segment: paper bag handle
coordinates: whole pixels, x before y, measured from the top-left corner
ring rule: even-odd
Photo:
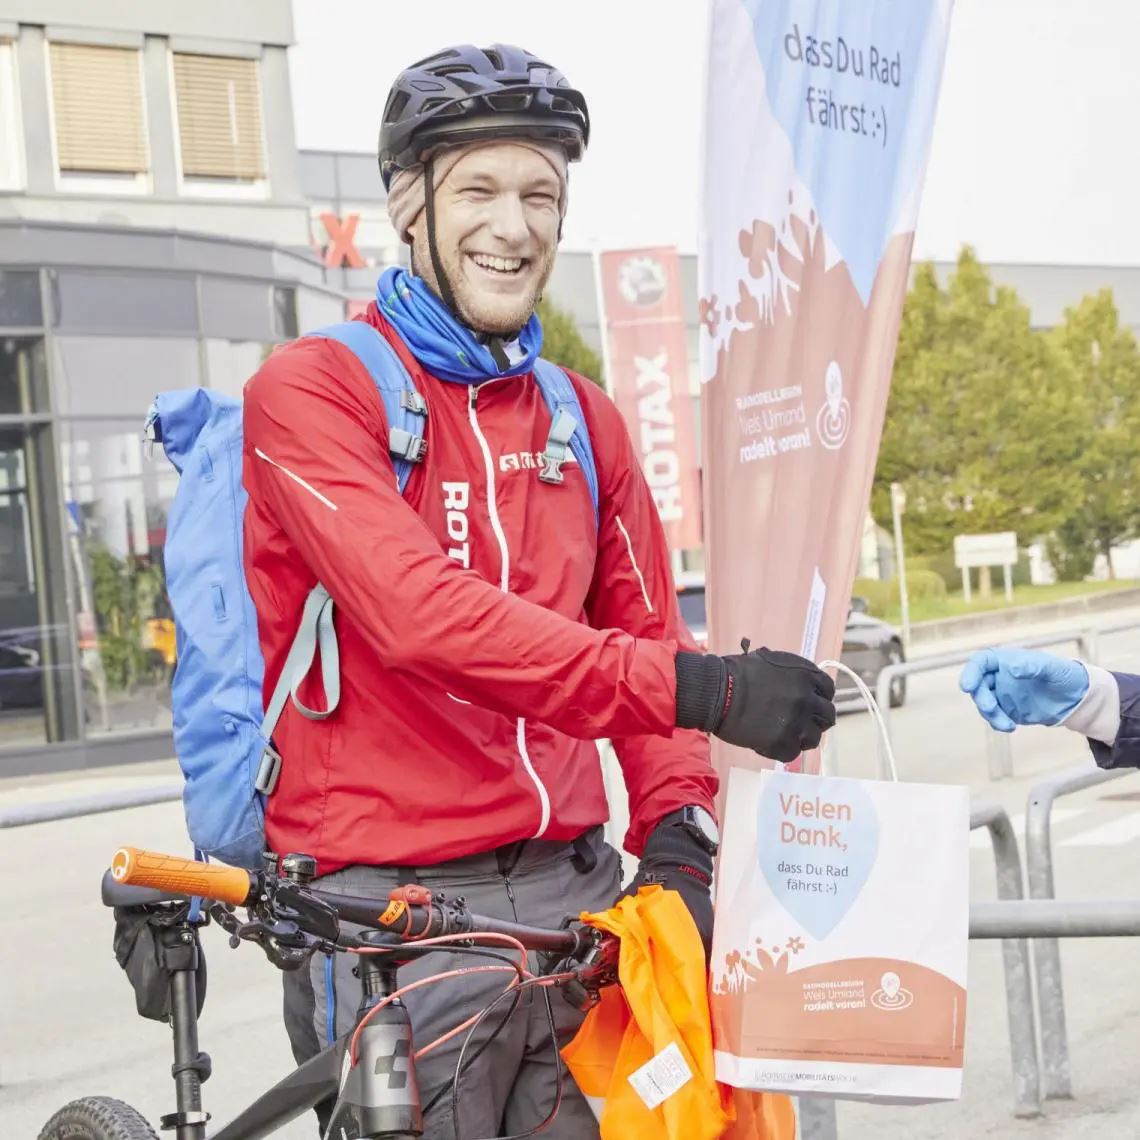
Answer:
[[[862,679],[848,666],[838,661],[824,660],[819,663],[820,668],[834,668],[844,673],[854,682],[857,689],[864,700],[878,727],[888,761],[893,781],[898,782],[899,778],[889,733],[876,699]]]

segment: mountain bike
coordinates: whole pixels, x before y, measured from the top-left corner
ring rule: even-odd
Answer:
[[[208,1140],[262,1140],[321,1102],[334,1101],[325,1140],[411,1140],[422,1135],[423,1114],[450,1093],[455,1135],[460,1136],[460,1075],[506,1024],[523,994],[532,987],[544,995],[559,1078],[552,1113],[526,1136],[542,1131],[556,1116],[562,1096],[562,1073],[550,996],[553,988],[582,1010],[598,1002],[600,989],[617,981],[618,940],[567,918],[560,928],[533,927],[472,914],[461,897],[449,899],[416,885],[394,889],[386,901],[314,890],[315,860],[308,855],[266,856],[264,869],[251,871],[125,847],[117,851],[101,885],[103,903],[144,923],[155,939],[173,1041],[176,1112],[163,1116],[159,1126],[181,1140],[207,1140],[201,1085],[211,1076],[211,1058],[199,1049],[201,928],[212,923],[229,933],[233,948],[245,940],[259,945],[273,964],[283,970],[306,969],[313,954],[357,954],[361,996],[353,1028],[263,1094]],[[448,1034],[468,1032],[451,1080],[422,1107],[414,1062],[444,1038],[416,1050],[404,996],[409,990],[450,977],[455,971],[399,986],[399,966],[443,949],[491,962],[475,968],[501,970],[509,981],[491,1003]],[[38,1140],[156,1140],[156,1134],[138,1110],[110,1097],[85,1097],[61,1108],[42,1129]],[[501,1021],[477,1050],[468,1051],[471,1035],[502,1006]],[[529,971],[527,951],[538,952],[538,971]],[[342,922],[364,927],[359,935],[342,930]]]

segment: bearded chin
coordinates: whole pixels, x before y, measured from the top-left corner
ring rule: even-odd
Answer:
[[[507,299],[500,297],[495,300],[489,295],[481,295],[465,277],[459,257],[442,254],[443,265],[458,311],[459,319],[474,331],[500,337],[513,336],[519,332],[533,314],[553,269],[555,253],[551,250],[543,272],[529,296]],[[443,296],[429,255],[414,244],[412,251],[412,272],[423,278],[437,296]]]
[[[476,331],[498,336],[514,336],[525,325],[534,311],[538,299],[533,294],[529,300],[520,298],[509,305],[492,306],[486,302],[457,293],[457,301],[463,321]]]

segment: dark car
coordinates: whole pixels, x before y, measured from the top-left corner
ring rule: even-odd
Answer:
[[[44,701],[44,681],[46,672],[67,673],[72,665],[46,664],[45,640],[69,636],[67,627],[61,625],[48,627],[32,626],[0,630],[0,710],[42,708]]]
[[[849,611],[840,660],[857,674],[874,693],[882,668],[905,661],[901,635],[897,629],[866,612],[867,604],[863,598],[854,597]],[[707,618],[704,575],[686,574],[678,578],[677,591],[682,617],[698,642],[704,644],[707,639]],[[853,682],[845,673],[838,673],[836,703],[839,708],[862,706],[862,700]],[[906,698],[906,676],[900,676],[893,679],[890,692],[890,707],[902,707]]]

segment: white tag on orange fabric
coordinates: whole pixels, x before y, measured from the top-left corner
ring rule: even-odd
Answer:
[[[629,1075],[628,1080],[648,1109],[653,1110],[690,1081],[693,1075],[676,1043],[672,1043],[656,1055],[647,1063]]]

